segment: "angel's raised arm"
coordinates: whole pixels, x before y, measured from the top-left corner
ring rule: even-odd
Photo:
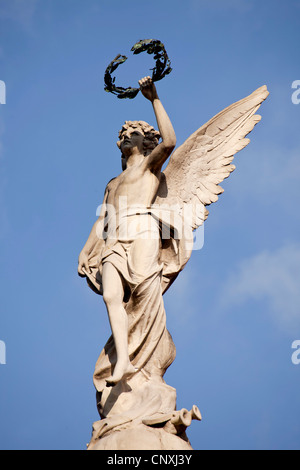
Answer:
[[[151,77],[147,77],[139,81],[141,89],[143,95],[152,102],[153,107],[162,141],[150,154],[145,161],[145,165],[150,169],[156,171],[160,171],[164,163],[171,154],[176,145],[176,136],[171,122],[158,96],[155,85],[153,83]]]

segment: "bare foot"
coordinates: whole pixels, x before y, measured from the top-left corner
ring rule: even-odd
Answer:
[[[138,371],[130,362],[124,364],[117,362],[116,366],[115,367],[114,372],[112,376],[106,380],[108,386],[114,386],[123,379],[127,378],[132,375]]]

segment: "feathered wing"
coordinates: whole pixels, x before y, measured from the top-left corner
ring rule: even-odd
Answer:
[[[232,173],[235,167],[232,163],[235,154],[247,146],[250,141],[246,137],[262,118],[255,113],[268,95],[267,87],[263,86],[247,97],[233,104],[218,114],[188,138],[173,154],[167,167],[162,174],[161,181],[155,204],[161,215],[163,206],[169,215],[166,225],[173,227],[174,231],[169,239],[163,242],[161,256],[163,267],[162,285],[164,292],[170,287],[191,256],[193,248],[193,231],[203,224],[208,215],[207,206],[216,201],[223,190],[219,184]],[[164,222],[164,215],[159,218]]]
[[[189,137],[173,154],[168,165],[164,171],[156,202],[157,205],[165,204],[179,207],[181,214],[188,205],[189,221],[185,218],[184,223],[188,223],[191,230],[197,229],[206,219],[208,215],[207,206],[218,200],[219,194],[223,193],[223,189],[219,185],[236,167],[230,163],[234,160],[234,155],[248,145],[250,140],[245,138],[253,129],[256,124],[261,120],[261,116],[255,114],[259,107],[269,94],[267,87],[263,86],[247,97],[233,104],[218,114]]]

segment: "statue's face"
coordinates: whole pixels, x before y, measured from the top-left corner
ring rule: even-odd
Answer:
[[[122,153],[126,156],[129,156],[134,148],[138,148],[138,150],[142,153],[143,153],[144,141],[144,135],[142,132],[135,128],[130,128],[123,132],[123,133],[121,137],[120,144],[120,149]]]

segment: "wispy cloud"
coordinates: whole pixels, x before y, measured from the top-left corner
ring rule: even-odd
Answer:
[[[38,0],[0,0],[0,20],[9,20],[13,21],[17,23],[25,30],[30,31],[32,27],[33,20],[37,5]]]
[[[260,171],[255,174],[255,189],[261,194],[266,192],[269,193],[275,188],[280,188],[287,191],[292,183],[294,183],[300,179],[300,149],[298,148],[289,151],[279,148],[269,147],[269,151],[262,149],[257,156],[256,161],[259,162]],[[253,171],[253,178],[254,176],[254,168],[255,164],[252,165]],[[247,179],[250,181],[251,177]]]
[[[296,243],[290,243],[273,252],[269,251],[264,251],[249,259],[244,260],[235,270],[224,285],[220,294],[222,301],[222,305],[227,310],[231,307],[243,304],[250,300],[255,300],[259,301],[266,300],[269,306],[269,311],[275,321],[288,332],[292,332],[300,326],[300,244]]]
[[[239,195],[239,204],[244,204],[250,201],[261,206],[269,209],[268,215],[276,218],[279,222],[288,217],[294,220],[299,218],[300,212],[294,209],[300,202],[299,186],[300,176],[300,146],[289,149],[270,144],[267,149],[264,145],[251,153],[249,153],[243,162],[243,174],[239,172],[239,177],[232,178],[228,183],[223,183],[223,187],[229,186],[234,189],[235,193]],[[238,159],[244,156],[236,156],[236,164],[237,168],[236,173],[238,173],[239,165]]]

